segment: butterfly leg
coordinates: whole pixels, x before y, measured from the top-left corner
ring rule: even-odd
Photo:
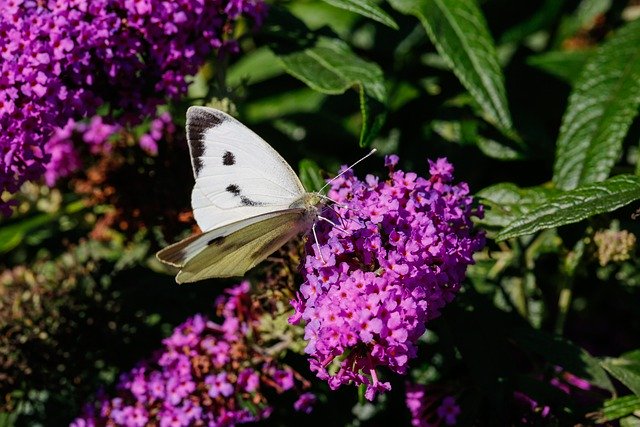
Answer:
[[[314,222],[313,226],[312,227],[312,232],[314,236],[315,241],[321,261],[324,263],[322,264],[326,264],[326,262],[323,257],[317,236],[316,232],[316,228],[317,222]]]
[[[318,219],[323,220],[331,224],[333,227],[346,234],[348,234],[348,232],[337,224],[331,220],[325,217],[318,215]]]

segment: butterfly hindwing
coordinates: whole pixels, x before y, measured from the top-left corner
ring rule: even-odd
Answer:
[[[241,276],[248,270],[264,259],[292,238],[309,227],[305,209],[297,208],[262,215],[242,220],[199,235],[190,237],[159,252],[157,257],[166,262],[182,268],[175,279],[179,283],[187,283],[214,277],[230,277]]]
[[[190,150],[195,181],[192,193],[192,205],[196,221],[203,230],[209,230],[229,224],[241,219],[288,208],[292,203],[303,195],[305,191],[296,174],[281,156],[261,138],[234,118],[220,111],[206,107],[190,107],[187,113],[187,138]]]

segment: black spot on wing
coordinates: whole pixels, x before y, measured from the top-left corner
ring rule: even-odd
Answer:
[[[228,151],[226,151],[223,156],[223,165],[228,166],[233,165],[236,163],[234,154],[232,152]]]
[[[186,126],[187,140],[190,147],[193,164],[194,169],[197,175],[203,167],[203,163],[201,159],[205,151],[205,145],[204,134],[210,129],[220,125],[224,122],[225,117],[216,110],[204,107],[191,107],[187,112],[187,124]]]
[[[264,204],[262,202],[258,202],[250,199],[245,196],[241,196],[241,201],[242,205],[247,206],[260,206]]]
[[[231,184],[226,187],[226,191],[231,193],[235,196],[239,196],[241,191],[240,192],[240,188],[237,185],[233,184]]]
[[[226,187],[226,191],[232,194],[237,197],[239,195],[241,203],[243,206],[262,206],[265,204],[262,202],[255,201],[241,194],[241,190],[239,186],[235,184],[231,184]]]

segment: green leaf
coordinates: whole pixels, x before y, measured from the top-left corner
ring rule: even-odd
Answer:
[[[620,427],[640,427],[640,416],[638,416],[634,414],[621,419],[620,420]],[[637,413],[638,409],[635,410],[634,413]]]
[[[500,45],[511,43],[516,43],[537,32],[543,30],[553,24],[561,12],[566,0],[545,0],[544,2],[533,15],[527,17],[527,19],[504,32],[499,41]]]
[[[577,189],[561,193],[547,200],[546,202],[518,217],[495,236],[496,240],[501,240],[534,233],[540,230],[556,227],[577,222],[594,215],[615,210],[635,200],[640,199],[640,177],[629,175],[618,175],[603,182],[586,185]]]
[[[523,347],[542,356],[549,362],[559,366],[579,377],[587,380],[593,384],[612,392],[614,391],[614,387],[606,373],[600,365],[599,361],[582,348],[559,336],[551,335],[539,330],[518,327],[513,329],[513,338]]]
[[[238,86],[244,81],[253,84],[261,82],[283,74],[283,70],[279,60],[278,62],[271,50],[265,47],[261,47],[246,54],[243,54],[238,61],[229,67],[226,78],[228,84],[232,86]]]
[[[619,358],[605,358],[602,362],[602,366],[617,379],[630,389],[635,395],[640,397],[640,361],[621,357]]]
[[[542,187],[520,188],[511,183],[501,183],[485,188],[477,193],[481,203],[486,206],[485,216],[480,222],[486,226],[496,226],[505,227],[519,217],[524,216],[532,210],[547,202],[552,197],[559,193],[557,190],[549,189]]]
[[[333,6],[350,11],[374,20],[394,29],[399,29],[397,23],[382,9],[374,2],[370,0],[323,0],[327,3]]]
[[[631,414],[635,411],[640,410],[640,397],[634,395],[630,395],[605,401],[602,410],[602,416],[597,419],[597,423],[605,423]]]
[[[306,190],[310,192],[314,191],[318,191],[325,185],[325,181],[322,176],[320,168],[317,163],[310,159],[304,159],[299,162],[299,176],[302,183]]]
[[[631,22],[621,29],[597,50],[587,61],[570,97],[568,106],[563,118],[557,143],[553,182],[560,188],[567,190],[573,189],[582,184],[602,181],[607,178],[622,149],[622,142],[638,110],[640,103],[640,26],[640,20]]]
[[[285,71],[318,92],[334,95],[341,94],[351,88],[357,88],[360,95],[360,107],[362,118],[362,125],[360,137],[360,146],[367,146],[376,137],[386,118],[387,91],[382,70],[377,64],[365,60],[354,54],[346,43],[339,39],[313,33],[299,20],[287,12],[274,8],[270,14],[272,21],[265,31],[272,36],[270,47],[284,67]]]
[[[527,63],[532,66],[538,68],[563,80],[573,85],[579,77],[582,70],[586,62],[592,55],[594,51],[588,50],[581,50],[579,51],[553,51],[531,56],[527,58]]]
[[[509,113],[504,85],[504,79],[499,63],[495,47],[481,11],[473,0],[390,0],[390,4],[402,13],[414,15],[420,20],[439,52],[465,87],[483,109],[487,120],[508,134],[513,133],[511,118]]]
[[[327,95],[314,91],[309,88],[305,87],[297,90],[292,90],[280,92],[251,101],[245,103],[244,108],[244,115],[250,122],[255,123],[263,121],[271,121],[291,114],[310,113],[318,111],[322,104],[326,100]]]

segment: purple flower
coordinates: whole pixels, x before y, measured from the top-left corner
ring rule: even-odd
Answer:
[[[316,396],[313,393],[307,392],[302,394],[301,394],[294,404],[294,409],[299,412],[302,412],[306,414],[310,414],[313,410],[313,408],[317,400]]]
[[[232,394],[234,389],[231,383],[227,382],[227,374],[223,372],[216,375],[211,375],[205,378],[205,382],[209,387],[208,395],[215,399],[219,396],[229,397]]]
[[[269,417],[271,410],[263,393],[267,391],[278,393],[296,387],[294,371],[287,366],[278,364],[262,350],[258,351],[254,342],[259,341],[261,319],[248,293],[250,288],[248,282],[243,283],[226,291],[224,296],[217,300],[217,312],[223,314],[223,325],[233,319],[235,333],[201,315],[195,315],[174,329],[173,333],[163,341],[164,347],[151,361],[145,362],[121,376],[118,386],[118,396],[111,398],[99,397],[96,405],[85,408],[84,415],[73,421],[72,426],[114,425],[137,426],[149,425],[172,426],[206,425],[219,426],[233,426],[240,423],[253,422]],[[301,397],[300,409],[306,412],[312,404],[311,397]]]
[[[385,163],[389,168],[389,178],[384,181],[370,175],[362,182],[349,171],[333,181],[328,195],[336,203],[323,212],[334,224],[320,221],[317,225],[318,242],[309,240],[304,272],[305,280],[292,304],[296,312],[289,321],[306,320],[305,336],[311,369],[333,389],[350,383],[367,385],[366,397],[372,401],[376,394],[390,389],[391,384],[378,380],[377,367],[384,366],[397,373],[405,374],[409,362],[416,354],[416,342],[424,332],[428,321],[438,316],[442,308],[451,301],[460,288],[467,266],[473,262],[472,254],[484,246],[484,235],[473,230],[471,215],[481,215],[481,210],[474,210],[467,184],[451,184],[453,168],[444,158],[430,163],[431,179],[420,178],[416,174],[393,170],[399,159],[390,155]]]
[[[0,136],[0,194],[16,192],[24,181],[39,179],[45,172],[45,166],[62,150],[70,151],[69,145],[48,143],[58,128],[65,128],[69,120],[79,121],[95,114],[99,106],[107,105],[108,116],[105,123],[98,117],[88,125],[85,141],[94,149],[109,149],[105,139],[112,131],[109,126],[135,125],[147,117],[156,117],[157,107],[185,95],[188,85],[186,77],[195,74],[199,68],[215,51],[230,52],[237,50],[237,42],[233,39],[234,23],[240,16],[250,16],[258,26],[265,17],[266,8],[261,0],[103,0],[81,1],[53,0],[47,1],[9,0],[4,2],[0,22]],[[141,142],[145,150],[155,152],[153,130]],[[0,198],[0,210],[5,214],[10,214],[9,201]],[[49,174],[48,183],[57,178]],[[58,157],[55,164],[62,164]]]
[[[439,417],[444,420],[447,425],[455,425],[457,417],[461,412],[460,408],[456,403],[455,397],[448,396],[443,399],[441,405],[438,407],[436,412]]]
[[[461,410],[457,404],[455,398],[451,396],[442,396],[441,392],[438,392],[436,387],[430,388],[426,386],[418,384],[407,384],[405,401],[411,415],[411,420],[412,426],[419,427],[425,427],[445,424],[448,425],[455,425]]]
[[[49,153],[50,159],[45,168],[44,176],[45,182],[48,186],[53,187],[58,180],[67,176],[80,169],[82,164],[79,154],[76,150],[72,138],[71,139],[76,124],[72,119],[65,126],[56,130],[53,135],[47,142],[45,146],[46,151]]]

